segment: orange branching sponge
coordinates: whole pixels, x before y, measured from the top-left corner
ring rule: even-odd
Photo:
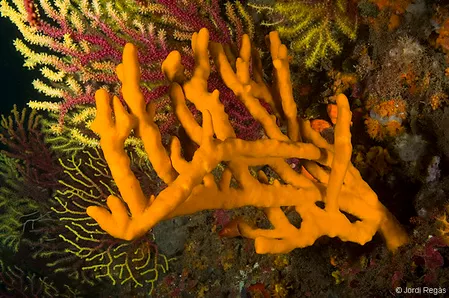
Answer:
[[[328,104],[327,107],[327,111],[328,115],[331,120],[332,124],[335,125],[337,121],[337,114],[338,110],[337,105],[333,104]]]
[[[199,146],[189,162],[182,156],[180,141],[174,136],[169,153],[162,145],[159,131],[153,121],[154,108],[151,104],[146,106],[139,88],[140,76],[136,48],[130,44],[125,45],[122,64],[117,67],[117,73],[122,85],[123,96],[130,111],[124,109],[117,97],[111,98],[104,89],[96,92],[97,113],[92,129],[100,135],[102,149],[122,198],[110,196],[107,201],[108,209],[101,206],[90,206],[86,212],[99,223],[101,228],[115,237],[128,240],[141,236],[162,220],[207,209],[230,209],[245,206],[262,207],[275,228],[269,230],[253,228],[242,220],[234,220],[234,226],[223,231],[222,236],[244,236],[254,239],[257,253],[283,253],[313,244],[316,239],[324,235],[363,244],[370,240],[379,229],[385,237],[388,247],[392,250],[407,242],[407,236],[395,219],[378,200],[375,194],[350,162],[352,148],[350,129],[351,114],[347,98],[343,95],[337,95],[338,116],[335,131],[335,145],[329,145],[307,122],[298,118],[291,85],[287,48],[281,43],[277,32],[271,32],[268,38],[274,69],[274,80],[271,87],[263,80],[262,65],[256,51],[252,49],[248,35],[243,36],[240,54],[233,68],[222,45],[209,42],[209,34],[205,28],[192,35],[192,47],[197,65],[191,78],[186,78],[178,51],[171,52],[163,64],[162,69],[171,84],[169,92],[174,111],[189,138]],[[245,105],[252,116],[262,124],[267,137],[256,141],[247,141],[237,138],[220,101],[218,91],[208,92],[207,81],[210,72],[209,53],[225,83]],[[149,158],[156,172],[168,185],[158,196],[144,197],[138,181],[130,169],[130,161],[124,149],[124,142],[132,129],[142,138]],[[270,184],[266,175],[259,171],[257,179],[251,175],[250,166],[268,165],[283,179]],[[282,123],[287,123],[287,134],[282,133],[275,115],[271,115],[260,104],[259,99],[273,106]],[[187,107],[186,100],[194,104],[203,116],[203,125],[199,125]],[[289,222],[286,213],[294,211],[301,215],[302,223],[299,229]],[[220,181],[216,182],[211,172],[220,162],[224,162],[225,168]],[[297,172],[286,162],[290,158],[300,158],[305,171]],[[355,216],[358,220],[351,222],[342,211]],[[231,187],[231,178],[236,179],[238,187]],[[285,212],[280,206],[288,206]],[[250,76],[250,62],[253,72]]]

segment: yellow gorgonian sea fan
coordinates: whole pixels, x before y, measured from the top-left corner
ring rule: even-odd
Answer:
[[[324,58],[329,57],[330,54],[341,54],[343,41],[341,37],[345,36],[351,40],[355,40],[357,31],[357,9],[355,1],[351,0],[301,0],[299,1],[286,1],[276,2],[273,6],[268,6],[256,1],[248,5],[260,12],[267,12],[271,18],[271,22],[262,22],[263,25],[270,26],[274,26],[279,33],[281,38],[285,38],[291,41],[290,47],[294,52],[303,53],[305,57],[304,63],[307,68],[311,68]]]

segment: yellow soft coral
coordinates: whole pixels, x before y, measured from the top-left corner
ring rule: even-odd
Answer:
[[[108,209],[100,206],[91,206],[86,211],[106,231],[115,237],[128,240],[141,236],[162,220],[207,209],[231,209],[249,205],[263,208],[275,229],[255,229],[242,221],[236,221],[235,230],[243,236],[255,239],[257,253],[285,253],[295,248],[311,245],[319,237],[325,235],[363,244],[370,240],[379,229],[385,237],[388,247],[393,250],[407,241],[407,236],[400,226],[386,209],[350,162],[352,148],[350,130],[351,114],[347,98],[343,95],[336,96],[338,115],[335,130],[335,145],[330,145],[316,132],[311,129],[309,122],[298,119],[291,86],[287,48],[281,43],[277,32],[271,32],[268,38],[274,67],[274,83],[269,87],[263,80],[262,65],[256,51],[252,50],[248,35],[243,36],[241,51],[233,69],[223,46],[209,42],[208,30],[203,29],[192,35],[192,47],[195,57],[196,66],[192,78],[186,79],[179,52],[172,52],[163,63],[162,69],[171,83],[169,92],[175,113],[189,138],[199,146],[189,163],[182,157],[179,139],[173,138],[169,154],[162,145],[159,130],[153,121],[154,108],[151,104],[146,107],[139,86],[140,76],[136,48],[130,44],[125,45],[122,64],[117,67],[117,73],[122,85],[123,96],[129,108],[129,112],[125,110],[117,97],[111,98],[104,89],[96,92],[97,114],[91,128],[101,136],[100,144],[122,198],[110,196],[107,201]],[[267,138],[255,141],[237,139],[220,100],[218,91],[208,92],[207,81],[210,71],[209,52],[225,83],[245,105],[252,116],[262,124]],[[168,186],[156,197],[146,198],[130,168],[130,161],[124,149],[124,143],[132,129],[142,138],[146,152],[155,170]],[[252,175],[248,167],[268,164],[284,182],[275,179],[271,185],[263,172],[259,172],[257,178]],[[273,106],[287,126],[287,134],[283,133],[277,123],[276,118],[260,105],[259,99]],[[290,223],[281,206],[289,206],[301,215],[302,223],[299,229]],[[299,158],[311,178],[292,169],[285,160],[289,158]],[[203,126],[197,123],[187,107],[186,100],[194,104],[203,115]],[[226,166],[218,184],[211,172],[221,162]],[[341,211],[354,215],[358,220],[352,223]],[[231,178],[236,179],[238,187],[231,187]],[[253,78],[249,73],[252,62]],[[324,202],[324,209],[318,206],[320,202]],[[231,231],[224,236],[233,236]]]
[[[449,221],[448,217],[449,211],[449,205],[447,206],[446,206],[444,211],[438,216],[436,218],[437,222],[440,226],[438,230],[443,240],[449,245]]]

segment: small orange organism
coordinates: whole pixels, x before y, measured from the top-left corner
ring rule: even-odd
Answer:
[[[436,92],[436,93],[430,96],[430,104],[432,108],[432,110],[435,110],[439,108],[443,103],[447,102],[448,98],[447,94],[446,94],[443,92]]]
[[[446,19],[441,27],[440,27],[439,31],[439,35],[436,41],[436,45],[440,47],[446,54],[447,55],[449,54],[449,18],[447,19]],[[449,59],[448,56],[447,57],[446,55],[447,59]]]
[[[386,137],[394,137],[402,133],[404,130],[402,123],[406,118],[406,105],[404,100],[400,99],[393,99],[385,101],[379,100],[376,98],[372,97],[366,102],[366,107],[369,112],[364,124],[367,126],[367,131],[371,138],[378,140],[382,140]]]
[[[315,119],[310,121],[312,129],[318,132],[321,132],[332,127],[332,126],[328,121],[320,119]]]
[[[388,27],[389,31],[392,31],[399,27],[401,20],[401,16],[405,13],[407,6],[412,2],[409,0],[371,0],[372,3],[376,4],[380,11],[384,11],[387,10],[391,11],[390,19],[389,20]]]

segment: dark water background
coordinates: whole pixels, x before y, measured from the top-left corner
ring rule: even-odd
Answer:
[[[21,37],[20,33],[16,27],[6,18],[0,17],[0,88],[1,92],[0,97],[0,114],[9,114],[15,103],[20,110],[24,107],[29,100],[36,100],[43,97],[43,95],[37,92],[32,85],[32,81],[39,77],[40,73],[36,70],[29,70],[23,67],[24,59],[19,52],[17,52],[13,44],[14,39]]]

